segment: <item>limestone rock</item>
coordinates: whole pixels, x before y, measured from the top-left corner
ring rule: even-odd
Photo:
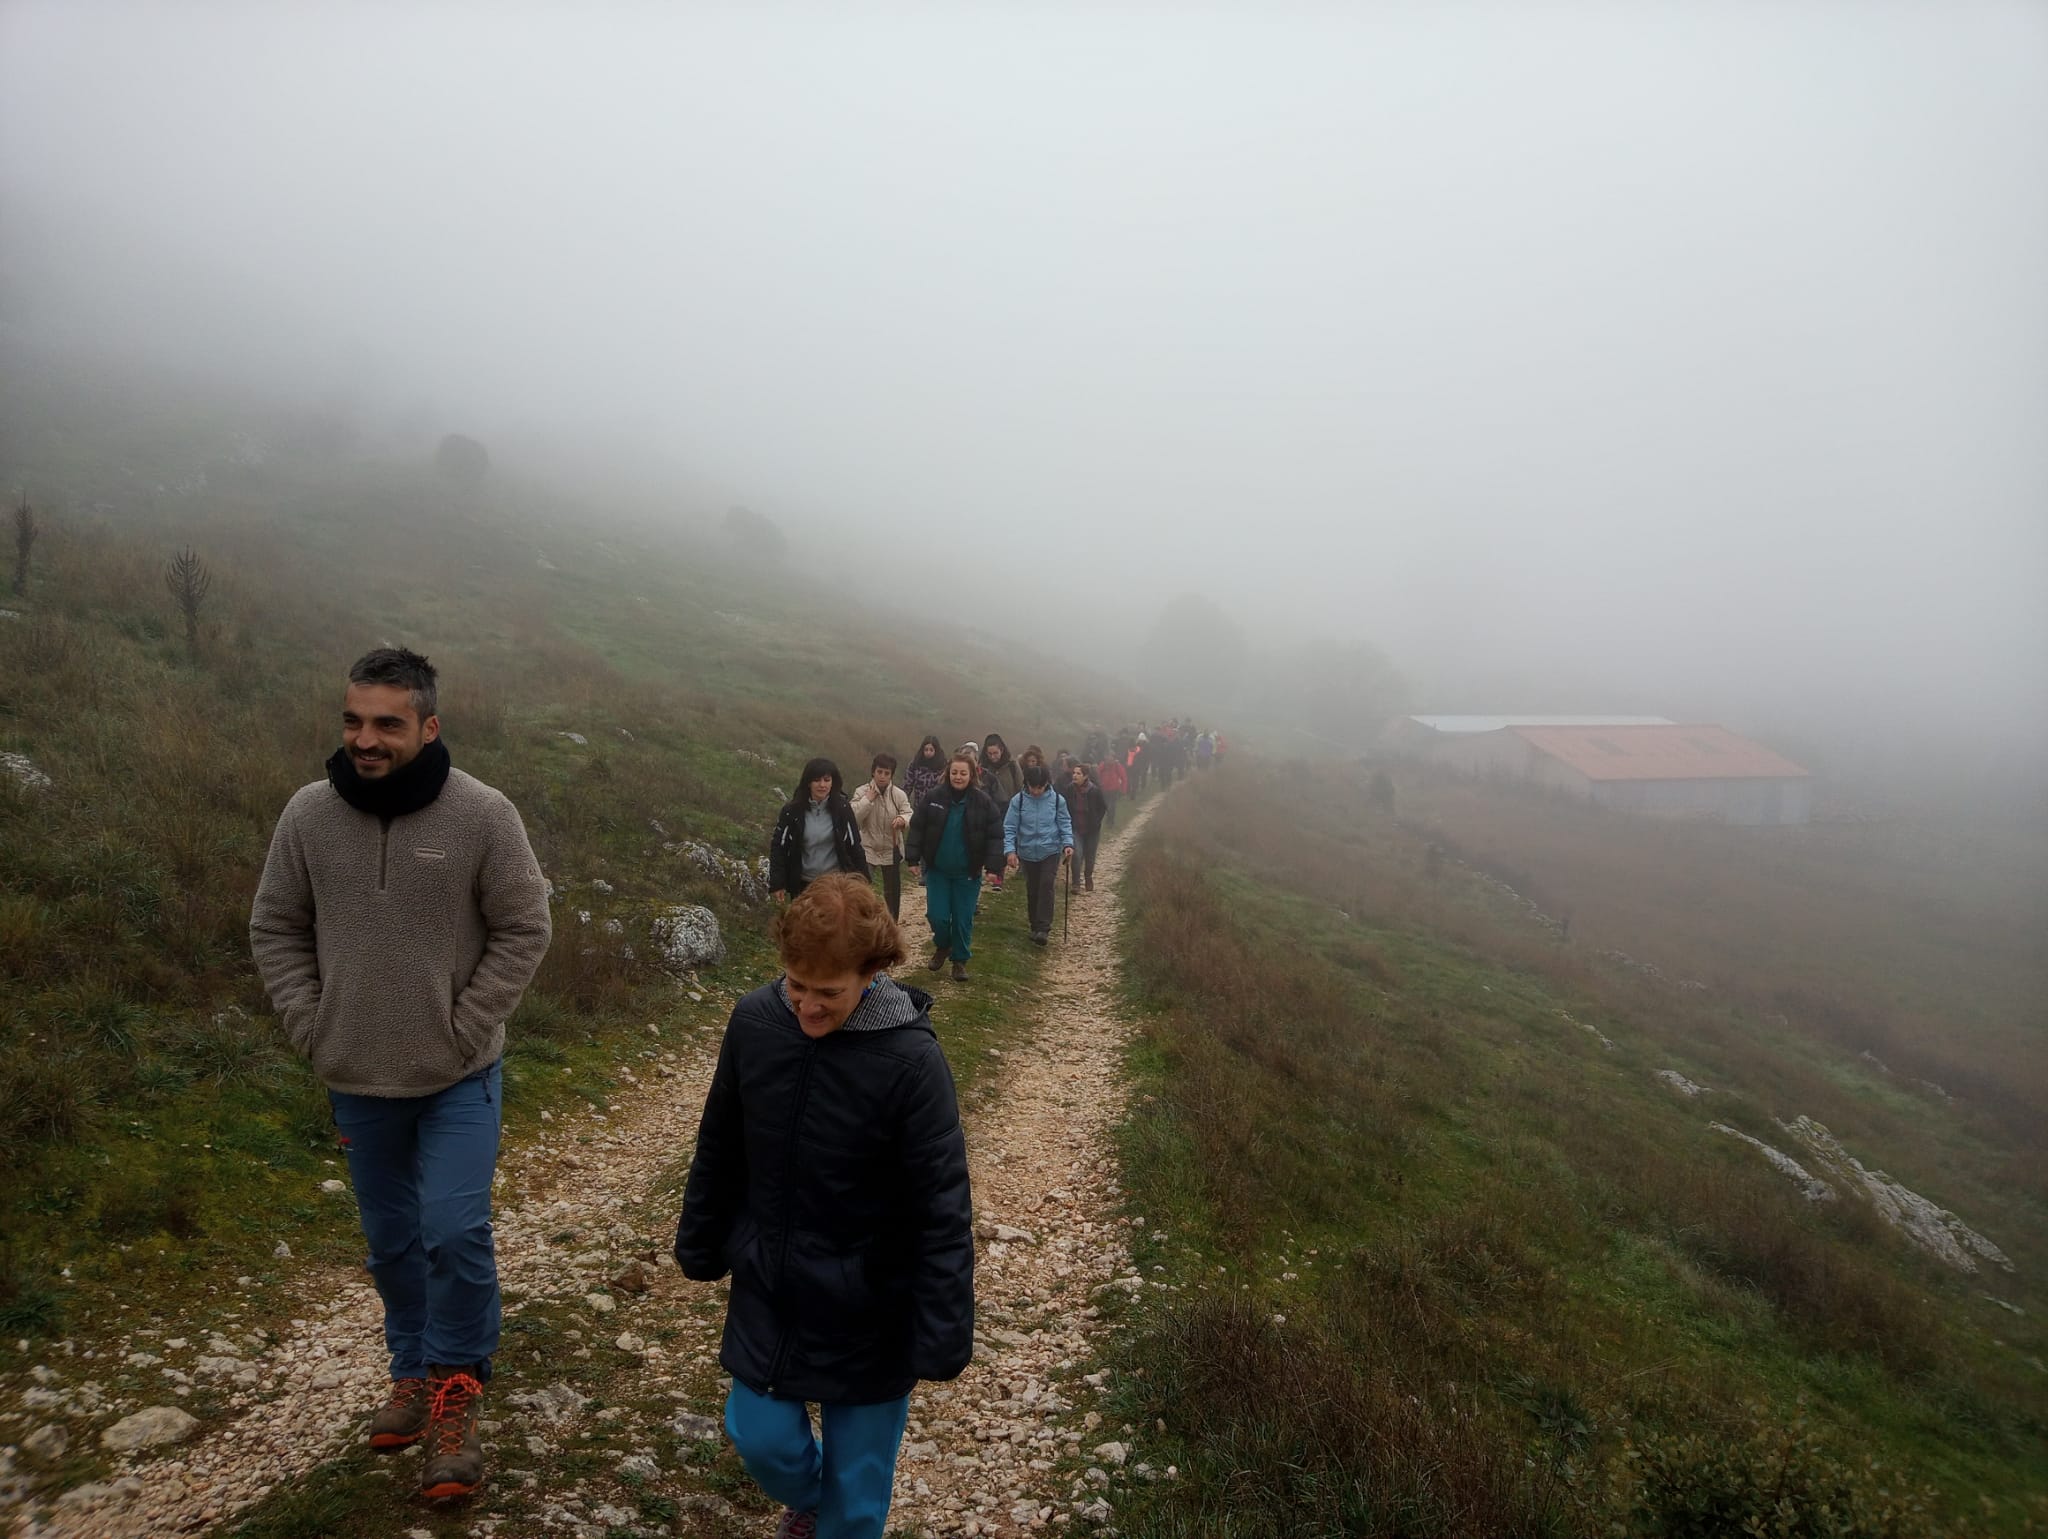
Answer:
[[[538,1390],[523,1392],[512,1396],[511,1404],[529,1410],[549,1424],[558,1424],[575,1415],[587,1401],[587,1397],[566,1382],[558,1382]]]
[[[651,1288],[654,1276],[654,1268],[643,1260],[635,1260],[627,1265],[621,1272],[612,1278],[609,1285],[615,1290],[633,1294],[644,1294]]]
[[[655,917],[652,924],[652,934],[665,966],[672,970],[683,970],[719,964],[726,958],[726,949],[716,917],[709,909],[698,905],[678,905],[667,908]]]
[[[30,790],[48,789],[52,784],[50,777],[42,771],[26,756],[13,752],[0,752],[0,766],[24,787]]]
[[[673,1432],[684,1441],[716,1441],[723,1437],[723,1425],[717,1418],[688,1412],[678,1412],[671,1423]]]
[[[152,1447],[181,1442],[192,1436],[200,1426],[198,1418],[175,1406],[154,1406],[135,1413],[117,1422],[102,1433],[101,1440],[104,1447],[116,1453],[128,1453]]]

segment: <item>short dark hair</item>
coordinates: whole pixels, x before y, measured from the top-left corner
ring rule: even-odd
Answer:
[[[887,752],[879,752],[874,756],[871,766],[871,771],[886,769],[893,774],[899,765],[895,756]]]
[[[426,657],[404,648],[382,647],[366,653],[353,664],[349,672],[349,683],[360,685],[391,685],[409,690],[410,703],[422,722],[437,714],[437,671]]]

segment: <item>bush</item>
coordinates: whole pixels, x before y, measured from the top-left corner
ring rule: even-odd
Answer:
[[[1357,1322],[1294,1318],[1279,1324],[1259,1304],[1235,1298],[1198,1301],[1167,1316],[1137,1344],[1145,1377],[1131,1377],[1145,1417],[1160,1417],[1188,1447],[1183,1480],[1145,1492],[1150,1511],[1126,1531],[1304,1539],[1421,1539],[1425,1536],[1538,1535],[1570,1533],[1570,1497],[1549,1461],[1534,1462],[1470,1385],[1447,1383],[1439,1369],[1388,1337],[1368,1356],[1350,1339]]]
[[[1610,1468],[1614,1514],[1612,1535],[1644,1539],[1904,1539],[1932,1539],[1943,1530],[1933,1515],[1930,1491],[1916,1490],[1898,1473],[1833,1450],[1801,1420],[1774,1422],[1764,1407],[1753,1406],[1733,1424],[1643,1435],[1629,1441]],[[1676,1414],[1693,1420],[1697,1413],[1688,1406]]]
[[[11,1335],[30,1335],[54,1332],[61,1317],[61,1303],[53,1279],[40,1265],[23,1257],[12,1245],[0,1247],[0,1333]]]
[[[150,1020],[149,1012],[102,979],[88,977],[55,992],[47,1001],[48,1019],[67,1036],[119,1055],[133,1057],[141,1049]]]
[[[176,1033],[177,1058],[197,1077],[222,1087],[273,1083],[286,1064],[277,1035],[236,1006],[205,1019],[185,1026]]]
[[[84,1055],[54,1052],[20,1042],[0,1057],[0,1167],[14,1167],[29,1162],[39,1151],[39,1145],[75,1138],[95,1120],[100,1107],[102,1077]]]

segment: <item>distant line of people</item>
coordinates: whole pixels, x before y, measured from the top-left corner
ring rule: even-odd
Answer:
[[[891,918],[901,918],[902,873],[907,867],[923,885],[934,948],[923,965],[966,982],[980,894],[1003,892],[1014,878],[1025,886],[1030,941],[1048,945],[1062,868],[1070,892],[1092,893],[1100,842],[1121,801],[1155,782],[1163,790],[1190,769],[1208,769],[1226,752],[1222,735],[1175,718],[1154,730],[1142,721],[1111,734],[1091,732],[1079,756],[1062,748],[1050,758],[1034,743],[1015,756],[999,732],[963,742],[949,754],[936,733],[924,736],[906,769],[890,752],[873,756],[868,779],[848,794],[836,763],[820,757],[805,764],[796,792],[778,814],[769,842],[769,886],[776,901],[791,901],[825,875],[844,873],[879,881]]]

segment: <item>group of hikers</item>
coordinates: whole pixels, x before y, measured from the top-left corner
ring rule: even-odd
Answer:
[[[1035,743],[1014,757],[1000,733],[964,742],[947,754],[938,735],[925,735],[907,767],[886,751],[872,756],[868,779],[848,793],[832,759],[812,758],[778,817],[769,840],[769,885],[776,901],[793,900],[814,882],[836,871],[880,881],[889,916],[900,919],[903,869],[921,881],[934,945],[924,967],[966,982],[980,893],[1005,891],[1009,878],[1022,876],[1031,943],[1048,945],[1061,869],[1066,870],[1068,891],[1092,893],[1101,835],[1114,824],[1119,801],[1155,780],[1164,789],[1191,766],[1205,770],[1225,753],[1223,735],[1174,720],[1154,731],[1142,722],[1114,734],[1092,733],[1078,756],[1061,747],[1051,758]]]
[[[1024,873],[1035,941],[1044,944],[1060,862],[1089,891],[1099,836],[1128,790],[1220,759],[1223,739],[1174,722],[1153,731],[1142,723],[1077,755],[1011,754],[999,734],[946,753],[928,736],[896,785],[894,759],[877,754],[866,783],[847,796],[830,761],[811,762],[770,843],[779,974],[733,1007],[702,1113],[673,1250],[686,1278],[731,1282],[719,1362],[731,1376],[724,1426],[748,1473],[782,1506],[778,1539],[877,1539],[884,1531],[912,1387],[958,1377],[973,1354],[974,1248],[968,1162],[952,1077],[931,1020],[932,996],[890,976],[909,961],[898,926],[901,865],[922,879],[935,942],[928,965],[965,978],[979,893]],[[551,942],[549,892],[518,811],[506,796],[454,767],[439,726],[436,669],[413,651],[380,647],[351,666],[343,694],[341,747],[282,810],[251,909],[251,950],[283,1032],[325,1085],[383,1309],[391,1388],[367,1425],[372,1450],[424,1446],[419,1491],[436,1503],[471,1496],[486,1477],[479,1415],[499,1342],[501,1306],[490,1211],[500,1143],[506,1026]]]

